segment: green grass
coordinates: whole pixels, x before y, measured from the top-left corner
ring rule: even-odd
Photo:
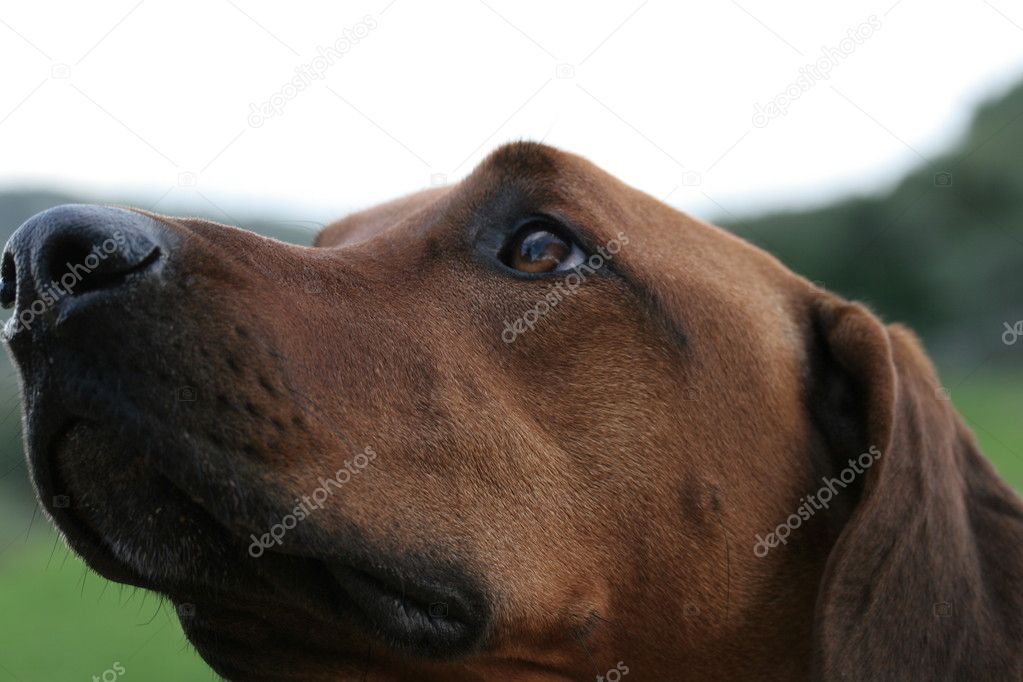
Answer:
[[[1019,492],[1023,492],[1023,373],[981,374],[957,378],[951,375],[943,380],[957,409],[975,435],[982,451],[993,464],[1003,479]]]
[[[109,582],[91,572],[61,544],[55,546],[53,533],[36,530],[27,544],[19,538],[0,555],[0,682],[38,682],[89,681],[120,664],[125,672],[117,680],[135,680],[179,682],[219,680],[188,645],[170,603],[162,604],[155,595]]]
[[[60,544],[55,546],[53,533],[43,530],[45,522],[37,518],[28,542],[23,537],[26,524],[4,511],[4,542],[13,542],[0,552],[0,682],[59,682],[75,680],[87,681],[120,663],[128,680],[191,682],[217,679],[186,643],[170,605],[163,605],[154,595],[109,583],[90,572]],[[996,375],[942,376],[953,401],[975,433],[984,453],[992,460],[997,470],[1016,490],[1023,490],[1023,373]]]

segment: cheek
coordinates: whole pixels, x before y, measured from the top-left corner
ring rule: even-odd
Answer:
[[[516,316],[504,322],[502,343],[496,350],[502,381],[519,406],[551,434],[564,434],[566,439],[619,443],[632,437],[655,416],[659,406],[675,389],[678,359],[669,344],[654,327],[629,290],[617,280],[604,279],[587,282],[566,296],[547,287],[517,297],[514,305],[505,306]]]

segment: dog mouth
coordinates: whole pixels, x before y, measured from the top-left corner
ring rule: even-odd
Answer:
[[[305,625],[316,621],[321,632],[334,632],[345,641],[323,640],[322,647],[343,656],[350,656],[352,643],[366,637],[411,656],[450,658],[469,652],[481,642],[486,622],[484,603],[478,591],[465,587],[443,570],[410,568],[405,560],[384,560],[379,554],[323,552],[295,543],[267,543],[257,557],[250,552],[251,524],[241,528],[226,523],[196,491],[187,491],[93,418],[70,417],[61,423],[47,440],[44,457],[33,458],[33,473],[41,500],[70,545],[89,566],[108,579],[161,592],[177,604],[192,604],[200,615],[231,606],[262,626],[242,628],[248,634],[270,628],[286,643],[285,620],[274,621],[274,614],[303,612]],[[225,636],[218,617],[198,617],[179,611],[185,631],[212,665],[231,669],[237,662],[219,661],[220,648],[204,640],[221,641]]]
[[[361,623],[398,648],[413,652],[442,658],[471,646],[483,624],[481,603],[448,584],[427,579],[413,580],[398,577],[385,569],[373,571],[348,565],[333,565],[331,570],[339,585],[357,609]]]
[[[38,495],[67,542],[93,569],[112,580],[171,594],[191,587],[230,588],[229,574],[209,570],[215,564],[228,560],[240,544],[234,535],[204,507],[118,437],[89,418],[71,417],[59,425],[45,442],[39,457],[29,454]]]
[[[54,523],[72,549],[92,568],[105,577],[118,582],[140,587],[146,587],[146,580],[128,565],[117,558],[99,533],[88,524],[81,515],[73,510],[71,496],[66,493],[69,489],[59,465],[61,451],[77,429],[82,428],[83,422],[78,419],[71,419],[58,427],[45,449],[45,466],[34,466],[32,471],[39,496]]]
[[[77,245],[82,227],[71,222],[87,219],[90,236],[108,236],[110,226],[128,222],[127,244],[85,283],[52,303],[44,300],[47,273],[63,266],[67,255],[21,237],[9,249],[23,264],[3,276],[14,283],[20,313],[43,301],[44,313],[5,340],[21,375],[28,466],[40,501],[70,547],[92,568],[109,579],[156,591],[188,609],[177,612],[188,637],[217,671],[244,670],[243,678],[285,678],[262,653],[273,650],[278,661],[301,660],[314,648],[341,662],[371,648],[385,662],[462,657],[482,647],[490,620],[489,604],[470,556],[442,536],[427,544],[416,537],[413,551],[381,530],[398,526],[374,515],[371,473],[359,475],[366,487],[336,488],[328,508],[289,528],[282,544],[273,533],[313,485],[312,481],[356,449],[345,427],[357,432],[366,428],[346,394],[335,398],[334,387],[320,383],[310,343],[315,327],[274,326],[271,321],[300,319],[299,311],[266,293],[264,278],[234,259],[236,236],[191,239],[193,225],[162,225],[127,214],[75,208],[26,227]],[[251,538],[273,537],[253,555]],[[245,657],[266,662],[265,670],[246,663]],[[220,644],[234,641],[241,653]]]

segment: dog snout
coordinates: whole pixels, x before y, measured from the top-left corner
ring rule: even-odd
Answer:
[[[48,312],[59,307],[64,301],[102,290],[111,294],[125,287],[128,282],[146,278],[147,268],[161,258],[167,248],[159,223],[146,215],[126,209],[89,205],[64,205],[47,210],[32,217],[15,232],[5,248],[1,268],[0,302],[5,308],[16,307],[14,318],[22,321],[24,326],[31,326],[31,321],[42,321],[51,317]]]

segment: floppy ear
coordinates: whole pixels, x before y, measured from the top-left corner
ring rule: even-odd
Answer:
[[[848,452],[879,452],[864,473],[862,492],[827,560],[816,604],[814,680],[1023,680],[1023,506],[1016,494],[1003,483],[977,449],[974,439],[944,396],[932,368],[915,337],[901,326],[885,327],[865,308],[816,291],[812,314],[818,351],[813,371],[826,373],[815,420],[829,449],[843,459],[832,466],[843,469]]]

